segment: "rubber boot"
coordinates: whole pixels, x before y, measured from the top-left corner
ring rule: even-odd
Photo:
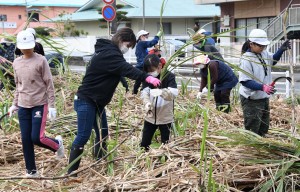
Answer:
[[[231,111],[231,107],[230,104],[221,104],[223,105],[219,105],[217,108],[218,111],[221,111],[225,113],[229,113]]]
[[[82,147],[78,148],[74,147],[72,147],[70,152],[69,163],[69,164],[71,163],[78,157],[83,153],[84,148]],[[80,164],[81,158],[77,160],[68,170],[68,174],[72,173],[72,172],[77,170],[78,169]],[[76,175],[73,175],[73,177],[77,177],[77,173]]]
[[[221,104],[220,103],[216,103],[216,110],[221,111],[220,108],[221,108]]]
[[[227,113],[231,112],[231,105],[229,104],[224,104],[225,107],[226,105],[224,112]]]
[[[107,148],[106,143],[104,140],[101,144],[99,143],[95,145],[95,143],[98,141],[94,141],[94,146],[93,155],[96,160],[99,160],[106,155]]]

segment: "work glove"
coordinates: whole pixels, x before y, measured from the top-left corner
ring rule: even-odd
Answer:
[[[152,113],[153,108],[151,103],[149,102],[145,104],[145,108],[146,114],[148,117],[153,117],[153,111]]]
[[[158,34],[157,32],[156,36],[161,37],[163,33],[164,32],[160,30],[159,32],[158,30]]]
[[[205,86],[202,90],[202,91],[203,92],[199,91],[196,97],[197,99],[201,99],[202,95],[203,95],[208,92],[208,90]]]
[[[160,80],[151,76],[149,76],[144,80],[148,83],[151,84],[156,87],[160,85],[161,81],[160,83]]]
[[[280,49],[284,51],[289,50],[287,49],[291,49],[291,43],[289,39],[287,40],[281,45]]]
[[[163,89],[162,90],[161,96],[164,100],[171,101],[173,99],[172,94],[172,93],[169,89],[165,88]]]
[[[151,111],[153,108],[151,103],[149,102],[145,104],[144,108],[146,112]]]
[[[262,90],[269,95],[272,94],[273,94],[277,91],[274,89],[274,86],[272,86],[264,84],[263,87],[263,89]]]
[[[16,111],[18,110],[18,107],[14,105],[12,105],[9,109],[9,117],[13,117],[12,116],[15,112]]]
[[[50,121],[51,121],[55,120],[57,112],[55,108],[49,108],[48,113],[48,117]]]
[[[204,93],[199,91],[196,97],[197,99],[201,99],[201,98]]]

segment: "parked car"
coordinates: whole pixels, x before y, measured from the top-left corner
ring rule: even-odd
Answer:
[[[49,64],[50,70],[51,68],[52,75],[57,75],[59,72],[60,69],[64,74],[65,68],[64,61],[64,57],[61,53],[54,51],[47,51],[45,54],[45,56]]]

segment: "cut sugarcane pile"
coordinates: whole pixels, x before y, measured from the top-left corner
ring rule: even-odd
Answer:
[[[8,178],[0,183],[0,191],[123,191],[202,191],[213,191],[213,187],[218,191],[248,191],[252,189],[256,192],[272,179],[276,181],[270,186],[281,187],[280,175],[283,175],[283,184],[287,191],[298,188],[300,181],[299,172],[300,168],[298,155],[299,141],[289,135],[291,107],[283,101],[273,100],[271,104],[271,128],[266,138],[262,138],[243,129],[243,117],[240,105],[236,104],[230,114],[215,111],[213,101],[208,102],[206,97],[200,102],[195,99],[195,92],[180,96],[176,99],[175,106],[176,129],[172,131],[170,143],[164,146],[154,144],[151,150],[146,154],[139,149],[144,112],[142,102],[138,97],[126,96],[122,87],[119,87],[111,103],[107,108],[110,132],[110,143],[115,143],[117,148],[106,158],[96,163],[91,154],[92,142],[88,142],[85,149],[90,152],[83,157],[78,178],[57,179],[59,173],[63,172],[68,163],[66,158],[59,161],[55,159],[55,154],[35,146],[36,162],[39,172],[49,180],[34,180],[16,179],[15,176],[24,176],[25,168],[21,145],[21,141],[19,132],[4,134],[1,130],[0,145],[1,179]],[[61,113],[55,122],[48,122],[48,135],[54,136],[58,134],[63,134],[65,146],[68,150],[74,137],[76,129],[76,116],[73,110],[72,99],[77,87],[63,78],[57,78],[55,84],[59,103],[61,103]],[[203,134],[205,111],[208,111],[208,131],[205,143],[204,157],[201,158],[201,146]],[[153,142],[161,140],[159,135],[155,135]]]

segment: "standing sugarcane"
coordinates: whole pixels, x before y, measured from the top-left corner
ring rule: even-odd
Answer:
[[[295,117],[296,110],[295,109],[294,86],[295,88],[294,73],[294,64],[293,64],[291,59],[292,55],[291,50],[290,48],[288,51],[288,62],[290,66],[290,71],[292,79],[291,84],[291,91],[292,109],[292,116],[291,131],[292,135],[294,135],[296,134]],[[286,9],[284,13],[283,23],[284,39],[286,42],[287,38],[287,32],[286,27],[287,17],[289,14],[289,9],[293,1],[294,0],[291,0]]]

